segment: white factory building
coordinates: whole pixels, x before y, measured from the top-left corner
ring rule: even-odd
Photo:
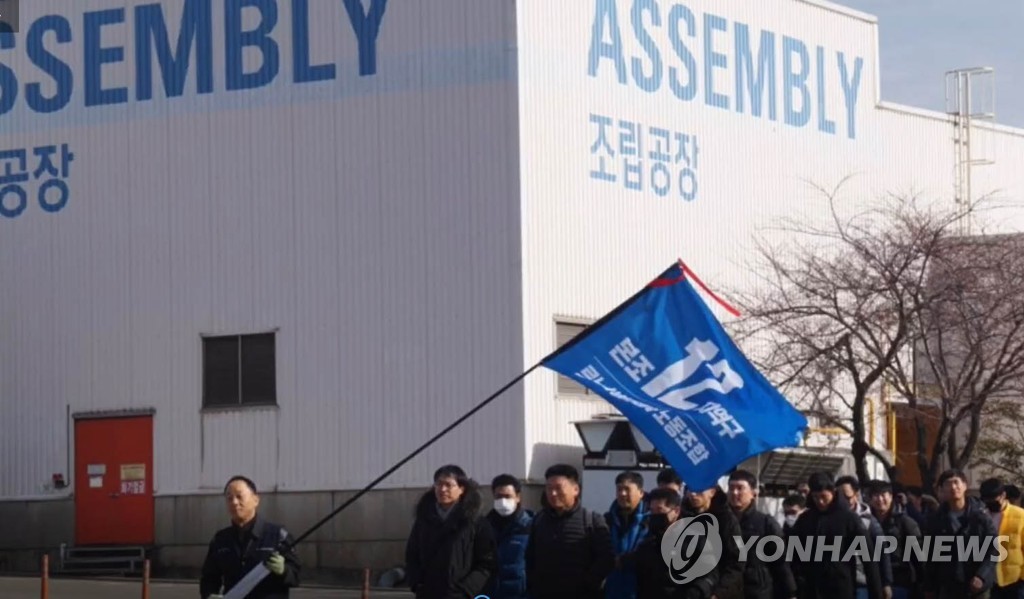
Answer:
[[[0,516],[0,570],[33,568],[40,551],[100,544],[154,547],[159,572],[192,572],[214,531],[228,522],[219,495],[228,476],[245,473],[261,486],[264,510],[298,534],[461,415],[555,349],[577,327],[601,317],[680,257],[716,291],[744,287],[755,236],[784,216],[825,217],[824,189],[844,182],[839,196],[852,205],[889,194],[914,194],[952,204],[970,178],[970,194],[1024,200],[1024,131],[995,124],[981,108],[969,128],[952,115],[882,102],[876,18],[819,0],[724,3],[707,0],[433,0],[38,0],[21,3],[17,34],[0,34]],[[552,462],[581,462],[582,444],[573,423],[610,410],[608,405],[541,368],[392,475],[298,548],[311,572],[399,564],[414,503],[441,464],[457,463],[483,483],[505,471],[535,484]],[[1024,219],[991,214],[993,230],[1020,230]],[[935,73],[935,94],[943,95],[943,73]],[[971,132],[969,148],[955,142]]]

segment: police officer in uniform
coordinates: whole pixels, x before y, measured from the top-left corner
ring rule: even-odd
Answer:
[[[250,479],[242,476],[234,476],[227,482],[224,492],[227,506],[232,524],[216,533],[210,544],[202,570],[200,585],[201,599],[219,599],[261,562],[265,563],[271,573],[247,595],[247,599],[288,599],[289,588],[298,586],[300,565],[296,556],[290,549],[282,554],[278,547],[283,539],[290,548],[293,538],[280,526],[258,517],[257,512],[259,497],[256,486]]]

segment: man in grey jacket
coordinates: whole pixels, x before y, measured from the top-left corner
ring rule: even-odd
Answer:
[[[842,476],[836,482],[837,491],[846,498],[850,508],[861,520],[868,533],[868,546],[873,556],[878,554],[877,545],[883,535],[881,525],[873,515],[868,504],[860,500],[860,485],[858,479],[853,476]],[[889,554],[882,552],[878,566],[885,599],[891,599],[893,580],[891,562]],[[862,563],[858,559],[857,568],[857,589],[866,589],[867,580]]]

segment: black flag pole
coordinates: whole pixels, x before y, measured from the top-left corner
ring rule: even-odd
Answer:
[[[596,322],[591,324],[569,341],[511,380],[458,419],[453,422],[410,454],[395,464],[291,542],[282,540],[278,547],[284,550],[293,548],[400,468],[459,425],[471,417],[528,375],[551,359],[575,345],[612,318],[642,295],[650,285],[655,285],[672,270],[671,266],[658,277]],[[254,568],[225,595],[225,599],[242,599],[264,578],[269,574],[269,570],[262,564]],[[682,271],[682,275],[672,281],[662,281],[661,284],[672,284],[686,278],[687,275],[697,278],[680,259],[677,264]]]
[[[404,465],[459,425],[471,417],[543,364],[539,362],[517,376],[462,416],[456,420],[407,456],[395,464],[334,510],[293,541],[289,546],[293,547],[308,537],[325,524]]]
[[[314,524],[292,543],[290,547],[295,547],[318,529],[366,494],[383,480],[423,452],[428,447],[481,410],[529,374],[544,366],[545,362],[580,342],[592,332],[598,329],[646,292],[650,285],[646,285],[628,299],[620,304],[561,346],[557,348],[532,366],[479,403],[471,410],[425,442],[414,452],[387,470],[330,513]],[[681,281],[687,275],[696,277],[681,259],[653,279],[653,284],[667,275],[677,264],[682,272]],[[728,304],[722,304],[729,308]]]
[[[407,456],[395,464],[338,507],[291,542],[282,539],[278,545],[279,550],[285,551],[296,546],[337,515],[431,445],[486,406],[533,371],[542,366],[546,357],[517,376],[449,425]],[[224,595],[224,599],[243,599],[271,572],[262,562],[251,570]]]
[[[308,537],[338,514],[345,509],[431,445],[476,413],[550,359],[567,350],[584,339],[588,334],[597,329],[631,304],[647,290],[648,286],[645,286],[597,321],[591,324],[573,338],[507,383],[468,412],[459,418],[400,461],[387,470],[293,541],[289,547],[293,547]],[[680,258],[677,263],[683,274],[678,280],[684,279],[686,275],[695,276]],[[653,283],[667,275],[674,267],[669,267]]]

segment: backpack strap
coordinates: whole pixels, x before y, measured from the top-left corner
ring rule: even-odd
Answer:
[[[539,527],[540,523],[545,519],[545,510],[541,510],[536,514],[534,515],[526,529],[526,534],[531,537]]]
[[[601,513],[589,510],[586,508],[582,508],[583,513],[585,534],[589,537],[592,533],[598,522],[604,520],[604,517]]]

